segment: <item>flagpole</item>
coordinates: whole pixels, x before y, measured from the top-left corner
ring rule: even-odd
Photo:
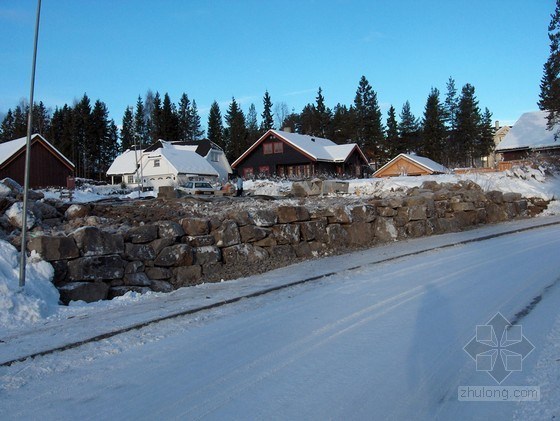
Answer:
[[[38,0],[37,6],[35,30],[31,78],[30,96],[29,105],[27,128],[26,155],[25,162],[24,191],[23,201],[22,222],[21,244],[20,261],[19,286],[21,290],[25,287],[26,269],[26,254],[27,232],[27,218],[28,198],[30,170],[31,136],[32,132],[34,97],[35,74],[37,51],[39,28],[41,4],[41,0]]]

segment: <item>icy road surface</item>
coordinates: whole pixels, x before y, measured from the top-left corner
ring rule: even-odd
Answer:
[[[363,255],[355,254],[357,269],[344,271],[330,277],[203,312],[160,323],[67,351],[0,368],[0,405],[2,419],[410,419],[473,419],[550,418],[559,413],[560,273],[560,225],[546,227],[406,257],[373,265],[363,265]],[[524,334],[536,348],[523,362],[523,371],[513,372],[501,386],[540,386],[541,402],[458,402],[458,386],[497,386],[489,374],[478,370],[463,348],[476,334],[476,326],[485,324],[499,311],[509,320],[519,319]],[[518,314],[527,308],[528,312],[523,318]],[[425,238],[426,245],[435,239]]]

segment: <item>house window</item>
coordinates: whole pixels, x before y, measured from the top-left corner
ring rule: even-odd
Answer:
[[[210,158],[212,162],[218,162],[219,160],[219,152],[215,151],[212,151],[210,155]]]
[[[275,155],[276,154],[280,154],[283,153],[283,143],[281,142],[274,142],[273,146]]]
[[[264,143],[263,146],[263,152],[265,155],[274,153],[273,152],[273,144],[271,143]]]
[[[266,175],[267,177],[270,173],[270,167],[268,166],[259,166],[259,174]]]
[[[127,177],[127,183],[130,184],[134,183],[134,176],[130,175],[128,176]]]
[[[254,172],[252,167],[247,167],[243,169],[243,177],[246,178],[252,177]]]
[[[153,161],[154,165],[152,166],[156,167],[160,167],[160,160],[158,159],[156,159]]]

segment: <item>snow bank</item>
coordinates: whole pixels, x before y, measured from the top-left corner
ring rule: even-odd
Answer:
[[[439,183],[456,183],[460,181],[471,181],[481,186],[484,191],[498,190],[504,192],[514,192],[519,193],[526,197],[537,197],[547,200],[553,200],[560,197],[560,179],[558,175],[545,175],[545,169],[516,168],[512,171],[488,173],[447,174],[416,177],[409,177],[405,176],[399,177],[350,180],[349,185],[349,193],[357,195],[373,195],[383,197],[390,195],[394,192],[420,186],[426,181],[435,181]]]
[[[59,293],[52,283],[54,271],[50,264],[41,260],[37,254],[33,253],[27,262],[26,273],[26,284],[23,291],[19,293],[19,262],[18,251],[6,241],[0,240],[0,327],[10,329],[25,323],[35,322],[52,314],[57,311],[59,299]]]
[[[23,202],[15,202],[5,213],[9,220],[18,227],[23,227]],[[36,219],[32,212],[28,211],[26,212],[27,216],[26,223],[28,229],[30,229],[36,224]]]
[[[0,197],[6,196],[11,193],[11,189],[7,186],[4,184],[0,182]]]
[[[280,196],[290,191],[292,183],[291,181],[284,180],[280,181],[262,180],[248,180],[244,182],[244,191],[252,191],[253,196],[254,195]]]

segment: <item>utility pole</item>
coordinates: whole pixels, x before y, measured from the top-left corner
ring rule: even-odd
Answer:
[[[38,0],[37,6],[35,30],[33,53],[31,76],[31,81],[29,107],[28,115],[27,132],[25,167],[23,204],[22,217],[21,249],[20,256],[20,268],[19,285],[21,291],[25,287],[26,268],[26,254],[27,232],[27,218],[28,198],[30,171],[30,164],[31,142],[33,117],[34,95],[35,74],[37,51],[39,28],[41,4],[41,0]]]

